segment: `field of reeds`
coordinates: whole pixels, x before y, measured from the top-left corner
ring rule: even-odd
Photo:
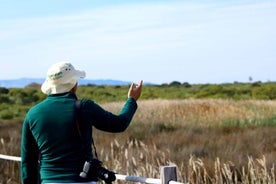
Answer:
[[[94,138],[99,156],[103,161],[106,167],[115,171],[120,174],[139,176],[154,178],[159,178],[160,166],[171,165],[177,165],[178,181],[185,183],[197,184],[206,183],[272,183],[276,182],[275,172],[276,156],[276,101],[270,100],[242,100],[238,101],[230,100],[205,99],[165,100],[157,99],[155,100],[144,100],[138,101],[139,107],[130,127],[123,133],[117,134],[106,133],[94,129]],[[21,120],[0,121],[0,153],[9,155],[20,156]],[[11,184],[20,183],[19,170],[19,163],[0,160],[0,184]],[[101,104],[105,108],[115,113],[119,112],[123,103],[113,102]],[[116,183],[125,183],[120,180]]]

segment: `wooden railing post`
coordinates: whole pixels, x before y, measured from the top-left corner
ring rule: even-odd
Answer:
[[[160,174],[161,184],[169,184],[169,181],[177,181],[177,177],[176,166],[162,166],[160,170]]]

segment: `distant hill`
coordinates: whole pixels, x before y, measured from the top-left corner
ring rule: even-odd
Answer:
[[[0,81],[0,87],[13,88],[23,88],[32,83],[42,84],[44,81],[44,79],[36,78],[19,78],[19,79],[1,80]],[[82,79],[80,80],[79,81],[79,85],[117,85],[128,85],[132,83],[128,81],[113,80],[111,79],[100,79],[94,80],[86,79]]]

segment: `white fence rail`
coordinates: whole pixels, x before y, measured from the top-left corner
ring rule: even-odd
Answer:
[[[19,161],[20,162],[21,161],[21,157],[11,156],[0,154],[0,159],[8,160],[15,161]]]
[[[116,174],[116,179],[121,180],[127,181],[138,182],[146,183],[151,184],[161,184],[161,179],[149,178],[140,177],[136,176],[129,176],[118,174]]]
[[[177,182],[176,166],[162,166],[160,169],[160,179],[152,178],[147,178],[136,176],[130,176],[118,174],[116,174],[116,179],[118,180],[122,180],[127,181],[144,183],[151,184],[182,184],[184,183]],[[16,161],[20,162],[22,157],[12,156],[0,154],[0,159],[8,160],[12,161]]]

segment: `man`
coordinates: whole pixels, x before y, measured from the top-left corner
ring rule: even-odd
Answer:
[[[128,127],[137,109],[137,101],[140,97],[142,86],[142,81],[139,82],[137,86],[132,83],[128,92],[128,97],[124,106],[118,115],[113,114],[105,110],[91,100],[84,99],[77,101],[76,91],[79,78],[85,78],[85,72],[75,69],[72,64],[64,62],[60,62],[53,65],[49,68],[45,82],[41,86],[42,92],[48,95],[46,99],[31,108],[25,117],[22,128],[21,160],[21,178],[23,184],[35,184],[38,182],[51,184],[64,183],[92,183],[97,181],[97,176],[85,178],[79,176],[86,161],[91,161],[94,157],[91,146],[93,142],[92,133],[92,126],[100,130],[111,132],[122,132]],[[77,109],[76,106],[77,102],[80,102]]]

